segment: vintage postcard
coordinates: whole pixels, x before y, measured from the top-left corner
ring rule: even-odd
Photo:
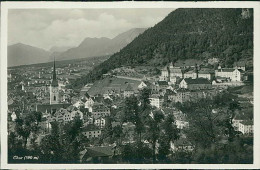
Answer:
[[[56,168],[112,169],[139,168],[234,168],[240,169],[259,168],[259,97],[259,57],[260,3],[256,2],[112,2],[105,3],[74,2],[2,2],[1,7],[1,168]]]

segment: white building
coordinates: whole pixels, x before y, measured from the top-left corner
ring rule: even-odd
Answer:
[[[242,81],[243,71],[243,70],[236,68],[223,68],[221,69],[215,70],[215,76],[217,77],[221,77],[228,78],[232,81]]]
[[[17,117],[14,111],[11,115],[12,122],[13,120],[14,122],[17,118]]]
[[[150,99],[149,97],[150,103],[151,105],[157,107],[157,108],[161,108],[164,101],[164,98],[161,96],[156,94],[152,94],[154,95],[151,95]]]
[[[95,125],[101,128],[101,129],[105,127],[106,120],[103,118],[98,118],[100,119],[96,119],[94,123]]]
[[[252,134],[253,132],[253,121],[247,120],[248,121],[243,121],[239,123],[239,131],[243,133],[244,134]]]

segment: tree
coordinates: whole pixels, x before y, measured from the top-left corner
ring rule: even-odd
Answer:
[[[135,126],[135,131],[139,137],[139,141],[141,141],[141,135],[144,128],[141,116],[140,108],[139,107],[137,98],[134,96],[130,96],[132,97],[126,98],[125,103],[124,118],[124,122],[132,122]]]
[[[168,114],[165,119],[162,123],[161,127],[162,131],[161,136],[160,134],[159,145],[159,151],[158,156],[160,160],[166,160],[166,156],[170,153],[170,142],[174,142],[176,140],[180,137],[180,131],[175,124],[174,118],[172,114]]]
[[[153,154],[153,163],[155,163],[156,157],[156,145],[158,138],[159,140],[160,133],[160,129],[159,125],[162,121],[164,117],[164,116],[161,111],[157,110],[151,113],[152,114],[149,121],[147,123],[148,129],[147,127],[146,135],[146,139],[152,144]]]
[[[149,109],[150,103],[149,97],[151,93],[151,89],[147,88],[143,88],[140,93],[141,110],[143,111],[147,109],[148,107]]]
[[[114,127],[113,130],[113,136],[116,140],[118,145],[121,144],[121,139],[123,132],[123,130],[121,126],[119,125],[118,125]]]
[[[39,123],[41,120],[42,114],[39,112],[30,112],[26,114],[24,113],[25,115],[18,116],[16,120],[15,121],[15,129],[18,135],[22,137],[23,138],[24,148],[26,148],[27,142],[29,137],[31,133],[33,133],[37,134],[37,133],[39,129]]]

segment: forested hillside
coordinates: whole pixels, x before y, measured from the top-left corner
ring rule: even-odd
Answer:
[[[73,84],[78,86],[83,85],[88,82],[98,79],[105,73],[112,69],[125,65],[129,65],[133,66],[138,65],[145,65],[160,66],[164,65],[170,61],[175,61],[179,59],[187,59],[191,58],[200,59],[205,59],[213,57],[219,58],[223,66],[230,67],[236,61],[244,59],[252,63],[253,57],[253,11],[245,9],[177,9],[171,13],[163,20],[153,27],[145,31],[119,52],[113,55],[103,63],[98,66],[86,76],[77,81]]]

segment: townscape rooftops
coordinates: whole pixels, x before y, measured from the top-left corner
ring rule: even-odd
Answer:
[[[153,94],[149,97],[152,98],[157,98],[162,99],[164,97],[159,94]]]
[[[36,105],[37,111],[42,112],[50,112],[54,109],[59,110],[61,108],[67,108],[72,104],[68,103],[69,104],[65,103],[61,103],[63,104],[51,104],[53,105],[47,104],[38,104]]]
[[[170,68],[170,73],[183,73],[184,71],[184,70],[178,67],[172,67],[174,68]]]
[[[157,82],[159,86],[163,86],[168,85],[168,82],[166,81],[159,81]]]
[[[221,68],[223,69],[218,69],[218,72],[232,72],[236,69],[232,68]]]
[[[199,69],[198,74],[213,74],[215,72],[212,70],[200,70]]]
[[[113,148],[115,147],[111,146],[97,146],[93,147],[87,147],[86,150],[87,150],[86,155],[90,157],[103,157],[112,156],[114,153]]]
[[[89,131],[95,131],[100,130],[99,127],[95,126],[97,125],[92,124],[88,124],[88,125],[82,128],[82,131],[86,132]]]
[[[249,126],[247,125],[253,125],[253,121],[251,120],[245,120],[241,122],[241,124]]]
[[[208,79],[202,78],[193,79],[191,78],[185,78],[184,81],[188,84],[211,84],[211,83]]]

